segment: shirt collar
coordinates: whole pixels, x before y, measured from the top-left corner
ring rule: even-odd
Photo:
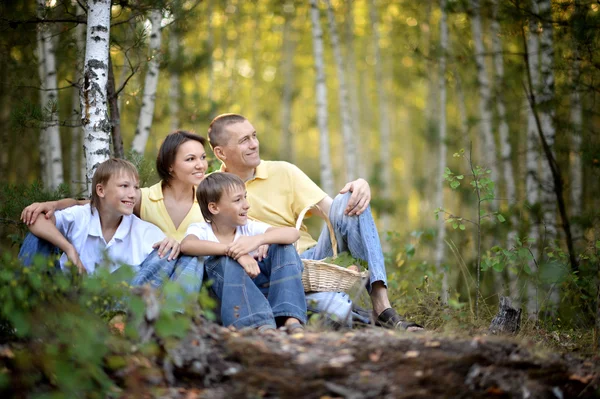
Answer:
[[[162,181],[154,185],[149,188],[148,198],[152,201],[158,202],[159,201],[164,200],[164,196],[162,188]],[[194,203],[199,203],[197,202],[196,193],[196,187],[194,187],[194,194],[193,192]]]
[[[256,167],[254,175],[251,179],[247,180],[250,181],[254,179],[267,179],[268,177],[268,171],[267,167],[262,160],[261,160],[260,164]],[[226,168],[224,163],[221,163],[221,168],[220,166],[219,172],[227,172]]]
[[[132,215],[124,215],[112,239],[122,241],[126,238],[131,228],[134,216]],[[96,237],[103,237],[99,214],[98,210],[94,208],[94,211],[90,220],[90,227],[88,231],[88,235]]]

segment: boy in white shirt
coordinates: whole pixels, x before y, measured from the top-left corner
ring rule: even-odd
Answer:
[[[301,280],[303,265],[292,244],[299,239],[299,232],[291,227],[275,228],[260,222],[248,220],[248,204],[244,182],[236,175],[218,172],[207,176],[200,184],[197,190],[197,197],[205,222],[191,224],[181,245],[181,252],[187,255],[211,256],[205,260],[205,269],[208,276],[213,282],[212,288],[221,301],[221,318],[224,325],[239,328],[254,327],[265,331],[283,325],[289,333],[301,332],[306,321],[306,307],[304,291]],[[257,250],[266,244],[271,244],[265,257]]]
[[[48,219],[41,217],[28,227],[35,236],[57,247],[63,252],[59,262],[62,269],[70,262],[77,266],[80,273],[92,273],[108,259],[111,273],[123,264],[127,264],[137,271],[145,267],[151,267],[157,262],[168,262],[167,257],[161,258],[154,249],[165,237],[164,233],[155,225],[141,220],[133,214],[134,203],[139,199],[139,179],[136,167],[126,160],[112,158],[99,165],[92,180],[93,191],[90,204],[75,206],[56,212]],[[168,276],[154,275],[155,281],[138,281],[137,284],[148,282],[155,286],[159,285],[159,281]],[[197,261],[186,256],[183,262]],[[28,252],[23,247],[21,253]],[[173,262],[174,268],[179,259]]]

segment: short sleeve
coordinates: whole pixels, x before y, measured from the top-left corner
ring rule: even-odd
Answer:
[[[253,236],[264,234],[271,226],[270,225],[262,222],[249,220],[246,226],[245,226],[247,234],[244,235]]]
[[[185,236],[192,235],[196,236],[198,239],[203,240],[214,241],[210,236],[208,229],[210,228],[207,223],[194,223],[190,224],[186,232]]]
[[[85,215],[84,212],[91,212],[89,206],[83,205],[85,206],[74,206],[58,211],[54,213],[56,227],[60,231],[63,236],[69,240],[73,237],[71,237],[75,223],[84,223],[90,219],[90,215]]]
[[[293,200],[292,205],[294,214],[297,215],[307,206],[316,204],[326,197],[328,195],[302,171],[296,166],[292,164],[289,164],[290,181],[293,185]]]

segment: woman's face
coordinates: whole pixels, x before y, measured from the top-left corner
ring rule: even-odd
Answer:
[[[174,162],[169,169],[172,177],[172,181],[177,181],[187,183],[191,185],[197,186],[203,179],[208,166],[206,158],[206,153],[203,146],[200,142],[193,140],[188,140],[179,146]]]

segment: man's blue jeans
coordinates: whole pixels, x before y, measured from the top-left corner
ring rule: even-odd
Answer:
[[[155,288],[160,288],[166,280],[177,281],[183,288],[186,293],[198,293],[202,284],[203,274],[203,263],[201,258],[189,256],[181,256],[176,259],[169,262],[166,257],[161,259],[158,255],[158,250],[153,250],[139,266],[134,266],[137,271],[131,283],[133,285],[141,285],[148,283]],[[29,233],[26,237],[21,247],[19,254],[19,258],[24,266],[30,266],[35,255],[49,256],[55,254],[60,254],[60,250],[52,244]]]
[[[256,278],[251,279],[241,265],[232,258],[227,256],[216,256],[208,257],[205,262],[207,277],[213,281],[212,289],[221,301],[221,318],[224,326],[233,326],[238,329],[266,325],[277,327],[276,318],[284,318],[293,317],[306,324],[306,303],[301,278],[303,268],[300,258],[292,245],[274,245],[269,246],[267,257],[258,263],[261,272]]]
[[[376,226],[372,216],[370,206],[358,216],[350,216],[343,214],[352,193],[348,193],[336,195],[330,209],[329,216],[338,244],[338,253],[348,251],[354,258],[367,261],[369,269],[369,281],[366,289],[371,293],[371,285],[377,281],[382,281],[387,287],[387,280],[384,259],[380,241]],[[340,292],[336,293],[312,293],[306,295],[310,310],[334,316],[337,321],[346,325],[351,325],[351,302],[347,294]],[[318,260],[333,256],[333,251],[328,228],[325,226],[321,233],[316,246],[307,250],[299,256],[303,259],[309,259]]]

